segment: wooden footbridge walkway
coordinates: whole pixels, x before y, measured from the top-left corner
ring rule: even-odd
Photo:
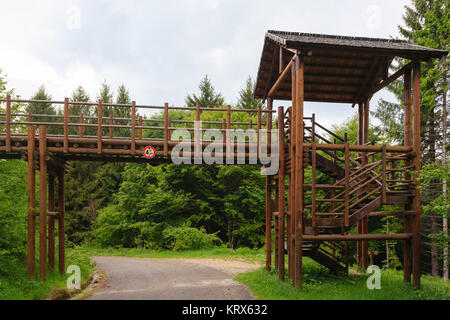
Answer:
[[[420,287],[420,195],[416,178],[420,169],[420,61],[443,57],[447,52],[418,46],[394,40],[344,37],[275,31],[266,32],[254,97],[267,101],[267,107],[254,110],[227,108],[192,108],[160,106],[105,104],[68,101],[37,101],[4,99],[5,113],[0,115],[0,158],[20,158],[28,161],[29,210],[28,249],[29,275],[34,277],[35,243],[35,218],[39,216],[39,259],[41,280],[46,278],[47,265],[54,269],[55,242],[55,218],[59,227],[59,271],[64,274],[64,170],[71,161],[115,161],[144,162],[156,164],[171,162],[172,152],[180,141],[171,138],[171,132],[181,128],[193,133],[193,152],[188,152],[187,157],[194,160],[211,141],[202,141],[199,123],[216,128],[222,135],[223,150],[218,153],[221,159],[241,154],[247,164],[254,151],[259,155],[263,146],[279,157],[279,171],[266,177],[266,270],[277,267],[280,280],[285,280],[285,267],[298,288],[302,283],[302,256],[308,256],[335,272],[346,271],[353,255],[349,250],[348,241],[356,241],[356,263],[363,268],[368,268],[368,240],[402,240],[404,244],[404,280]],[[374,144],[369,141],[369,102],[373,94],[401,77],[404,84],[404,144],[395,146]],[[358,107],[358,144],[350,144],[346,135],[340,136],[318,123],[313,115],[305,118],[303,110],[304,101],[344,103]],[[372,234],[369,221],[373,217],[396,215],[404,219],[404,229],[400,234]],[[60,105],[59,112],[53,115],[30,113],[11,113],[14,103]],[[231,129],[254,129],[258,134],[230,147],[228,134]],[[192,111],[193,121],[170,120],[170,109]],[[141,118],[138,111],[147,109],[162,110],[162,120]],[[35,210],[35,170],[40,170],[40,208]],[[201,121],[204,111],[222,112],[223,121]],[[394,58],[404,59],[405,65],[389,76],[389,67]],[[249,122],[232,122],[232,113],[249,113]],[[152,160],[143,157],[143,149],[148,146],[155,147],[156,155]],[[113,110],[128,109],[130,117],[115,117]],[[288,107],[273,108],[273,100],[288,100]],[[76,106],[92,109],[91,116],[83,115]],[[397,205],[399,211],[383,211],[383,205]],[[335,103],[331,112],[340,112]],[[262,131],[270,133],[263,140]],[[279,134],[272,139],[273,131]]]

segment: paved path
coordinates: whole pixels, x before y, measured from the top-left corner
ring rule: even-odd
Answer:
[[[212,299],[219,299],[242,300],[251,299],[251,295],[246,286],[234,280],[232,275],[206,265],[198,261],[184,261],[180,259],[160,259],[117,257],[93,257],[97,263],[97,267],[106,273],[107,285],[88,298],[92,300],[102,300],[106,299],[123,300],[131,299],[154,300],[191,299],[195,300]]]

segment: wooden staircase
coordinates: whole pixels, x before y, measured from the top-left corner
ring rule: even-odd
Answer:
[[[408,192],[409,185],[402,184],[401,192],[397,190],[399,185],[395,183],[388,183],[386,176],[387,170],[386,166],[388,157],[384,150],[381,156],[381,160],[375,160],[375,154],[365,153],[356,158],[350,156],[348,151],[344,154],[344,158],[335,151],[321,149],[319,153],[316,149],[304,148],[304,167],[314,166],[314,170],[319,171],[329,177],[330,181],[324,198],[318,198],[316,189],[307,195],[317,197],[309,204],[305,195],[304,200],[303,234],[308,235],[335,234],[346,234],[352,226],[368,217],[370,213],[375,211],[384,205],[408,203],[413,192]],[[307,256],[334,272],[346,271],[348,267],[348,258],[344,245],[331,241],[317,241],[304,241],[302,247],[303,255]],[[321,142],[328,144],[333,143],[318,133],[315,128],[322,128],[334,139],[334,145],[338,139],[345,144],[348,139],[339,136],[315,122],[313,115],[312,120],[313,124],[309,127],[305,125],[304,144],[314,144]],[[372,156],[372,161],[369,161],[369,156]],[[289,154],[285,153],[288,160]]]

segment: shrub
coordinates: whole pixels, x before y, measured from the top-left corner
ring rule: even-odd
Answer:
[[[207,234],[204,228],[199,229],[191,227],[185,225],[178,227],[170,227],[164,230],[163,233],[164,240],[166,241],[166,248],[178,251],[185,250],[190,250],[211,248],[216,245],[220,245],[221,241],[214,232],[214,234]]]

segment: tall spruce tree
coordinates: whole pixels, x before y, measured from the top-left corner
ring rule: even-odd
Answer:
[[[237,104],[238,108],[245,109],[256,109],[261,106],[262,108],[262,103],[260,99],[258,99],[254,98],[254,88],[255,84],[252,79],[250,75],[246,82],[245,88],[241,89],[239,93],[239,97],[238,102]]]
[[[198,104],[203,108],[207,107],[208,108],[220,107],[224,105],[224,98],[221,93],[217,93],[210,80],[206,74],[199,85],[200,94],[199,96],[195,95],[197,94],[187,95],[185,101],[188,107],[194,107]]]
[[[433,163],[441,156],[440,149],[442,145],[442,126],[441,115],[443,106],[444,80],[444,75],[448,70],[448,60],[444,59],[440,61],[433,61],[421,64],[421,159],[423,165]],[[403,17],[404,26],[399,26],[399,31],[403,38],[408,42],[438,49],[449,50],[449,0],[412,0],[410,6],[405,6],[405,13]],[[396,81],[388,87],[389,91],[393,92],[401,103],[394,103],[381,99],[374,114],[381,122],[381,129],[390,140],[403,141],[403,81]],[[437,237],[431,236],[431,249],[429,242],[425,240],[423,254],[429,256],[428,252],[431,250],[431,264],[425,264],[423,269],[429,271],[434,275],[439,275],[438,247],[434,245]],[[437,234],[439,230],[439,217],[431,213],[423,220],[423,230],[428,234]],[[422,203],[427,203],[433,200],[442,191],[436,184],[422,190]],[[408,61],[398,60],[398,68],[402,67]]]

